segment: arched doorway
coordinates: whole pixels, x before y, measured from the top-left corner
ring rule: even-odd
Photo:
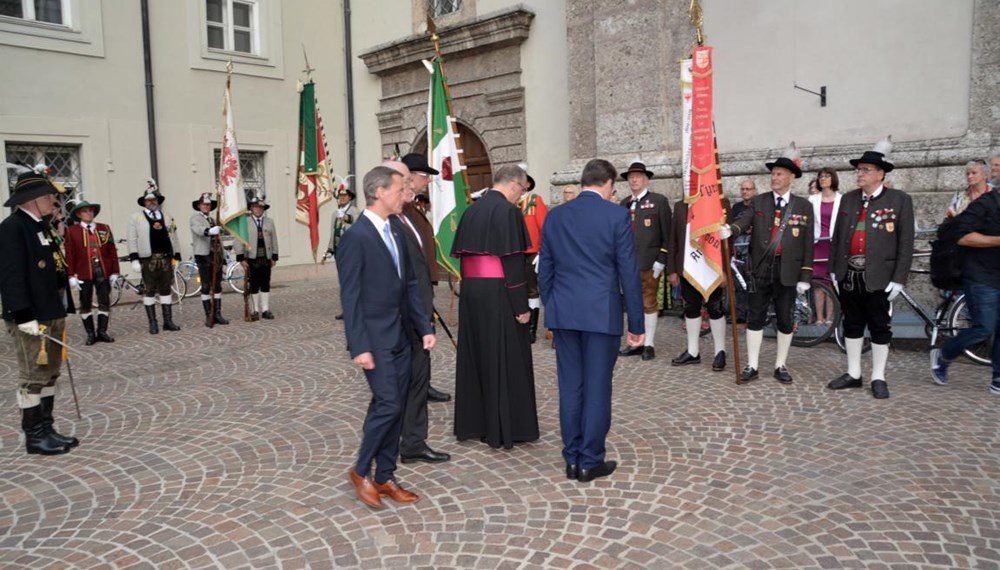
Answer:
[[[462,123],[457,123],[460,144],[462,148],[465,166],[471,193],[489,187],[492,183],[492,170],[488,152],[484,143],[472,130]],[[427,149],[426,134],[423,134],[413,148],[412,152],[419,153],[426,153]]]

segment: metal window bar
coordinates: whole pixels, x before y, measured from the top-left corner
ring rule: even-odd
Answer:
[[[60,195],[60,208],[65,216],[73,206],[68,202],[83,199],[84,195],[80,163],[80,147],[76,145],[49,145],[24,142],[6,142],[6,162],[24,165],[31,168],[38,164],[44,164],[51,169],[51,178],[60,183],[66,188],[66,194]],[[13,188],[16,182],[17,176],[16,172],[12,169],[7,172],[9,188]]]
[[[428,7],[432,17],[437,17],[457,12],[461,10],[462,4],[462,0],[428,0]]]
[[[241,171],[246,197],[248,201],[258,193],[267,196],[265,184],[265,159],[266,153],[257,151],[240,151],[239,155]],[[219,170],[219,165],[221,158],[221,149],[214,150],[214,161],[215,179],[218,180]]]

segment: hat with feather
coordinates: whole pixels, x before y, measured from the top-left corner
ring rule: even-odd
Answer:
[[[861,157],[857,159],[851,159],[849,162],[854,168],[863,163],[873,165],[888,173],[894,169],[894,164],[888,161],[888,157],[893,147],[890,134],[883,139],[876,143],[872,151],[865,151]]]
[[[264,195],[257,192],[248,202],[248,207],[255,205],[261,205],[265,211],[271,207],[266,201]]]
[[[43,165],[38,165],[34,170],[26,166],[6,163],[7,168],[13,169],[18,172],[17,180],[11,190],[11,195],[2,206],[7,207],[12,207],[20,205],[42,196],[59,193],[59,189],[54,185],[47,175],[48,169]]]
[[[145,207],[145,201],[149,199],[156,199],[159,205],[165,201],[165,197],[159,192],[158,186],[154,180],[151,178],[147,180],[147,187],[141,196],[137,200],[138,205],[141,207]]]
[[[765,163],[765,165],[769,171],[776,167],[782,167],[792,172],[796,178],[801,178],[802,174],[801,166],[802,160],[799,152],[793,140],[782,155],[774,161]]]
[[[210,211],[216,209],[218,204],[217,200],[213,198],[213,193],[205,192],[200,195],[199,199],[192,201],[192,208],[197,211],[201,211],[199,208],[201,204],[210,204]]]

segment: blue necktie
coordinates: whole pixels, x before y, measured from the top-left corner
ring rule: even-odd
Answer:
[[[397,275],[401,276],[399,270],[400,266],[399,261],[399,256],[397,251],[395,242],[391,234],[389,222],[383,226],[383,238],[392,257],[397,271]]]

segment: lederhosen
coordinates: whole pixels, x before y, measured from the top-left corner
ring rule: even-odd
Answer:
[[[91,268],[92,280],[81,280],[79,297],[80,297],[81,312],[85,315],[90,312],[94,293],[96,289],[99,312],[106,313],[110,312],[110,295],[111,285],[101,260],[100,253],[102,238],[100,230],[88,229],[88,224],[80,224],[79,229],[75,227],[67,231],[82,231],[86,255]]]
[[[252,216],[249,218],[256,224],[257,230],[257,240],[255,246],[255,252],[254,256],[248,259],[250,287],[250,293],[253,294],[260,292],[268,293],[270,289],[271,270],[272,268],[271,260],[266,256],[266,248],[264,236],[264,227],[263,218],[258,220]]]
[[[161,212],[159,220],[144,211],[143,213],[149,225],[151,253],[150,258],[141,258],[142,277],[145,288],[143,296],[150,297],[158,295],[162,297],[167,297],[171,295],[171,286],[173,278],[173,268],[172,259],[174,254],[165,217]]]
[[[791,200],[787,199],[780,210],[776,204],[769,247],[756,271],[748,283],[753,288],[748,294],[748,306],[747,329],[753,331],[762,330],[767,318],[769,304],[773,300],[777,330],[783,334],[791,334],[794,330],[792,315],[796,294],[796,286],[786,286],[781,283],[781,258],[783,247],[780,241],[783,236],[783,227],[790,216]]]
[[[212,288],[213,279],[212,270],[213,262],[211,253],[207,255],[194,255],[196,263],[198,268],[200,281],[200,290],[202,295],[209,295]],[[221,293],[222,287],[222,271],[225,264],[221,247],[216,254],[214,283],[215,283],[214,293]],[[210,228],[216,225],[215,221],[210,215],[202,214],[208,222]],[[208,236],[210,241],[218,239],[216,236]]]
[[[839,298],[841,303],[845,338],[862,338],[867,325],[872,343],[885,345],[891,343],[891,315],[888,295],[884,290],[868,291],[865,277],[866,261],[866,232],[869,219],[869,199],[864,199],[855,225],[850,244],[847,273],[843,281],[839,284]]]

